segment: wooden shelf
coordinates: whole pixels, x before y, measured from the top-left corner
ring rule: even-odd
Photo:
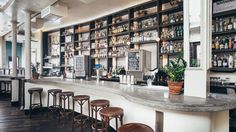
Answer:
[[[229,73],[236,72],[236,68],[231,68],[217,67],[212,67],[210,70],[213,72],[222,72]]]
[[[90,40],[79,40],[81,41],[77,41],[81,43],[86,42],[90,42]]]
[[[162,55],[175,56],[177,55],[181,52],[175,52],[173,53],[160,53],[160,55]]]
[[[116,36],[128,35],[129,33],[129,31],[124,31],[126,32],[121,32],[109,35],[109,37]]]
[[[157,41],[153,40],[148,41],[136,42],[130,43],[133,44],[144,44],[157,43]]]
[[[99,47],[95,48],[96,50],[103,49],[107,49],[107,47]]]
[[[91,29],[91,31],[95,31],[105,29],[109,26],[105,26],[100,28],[95,28]]]
[[[109,25],[109,26],[113,26],[125,24],[129,22],[129,20],[123,20],[121,21],[116,23],[110,24]]]
[[[153,30],[158,30],[157,26],[153,26],[155,27],[142,28],[143,29],[133,30],[129,32],[141,32]]]
[[[173,13],[181,11],[183,11],[183,4],[179,5],[179,6],[168,9],[160,11],[159,14],[160,14],[164,15]]]
[[[183,37],[176,37],[174,38],[162,39],[160,40],[165,41],[174,41],[183,40]]]
[[[113,45],[116,47],[128,46],[128,44],[115,44],[117,45]]]
[[[107,39],[107,36],[103,37],[102,37],[91,39],[92,40],[96,40],[103,39]]]
[[[183,25],[183,21],[179,22],[178,22],[166,24],[162,24],[158,27],[162,28],[166,28],[174,26]]]
[[[154,17],[158,17],[157,16],[158,13],[156,11],[155,13],[151,13],[143,16],[132,18],[129,20],[140,20]]]
[[[217,32],[213,32],[212,34],[213,36],[222,35],[232,34],[236,33],[236,30],[228,30],[230,31]]]
[[[216,49],[212,50],[212,53],[227,53],[236,52],[236,49],[227,49],[215,50]]]
[[[219,17],[223,17],[232,16],[236,15],[236,9],[228,11],[217,13],[212,15],[213,18]]]

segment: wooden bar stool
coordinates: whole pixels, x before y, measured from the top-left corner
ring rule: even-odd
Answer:
[[[29,89],[28,90],[28,91],[30,95],[30,117],[31,119],[31,114],[33,109],[39,108],[40,110],[42,107],[42,96],[41,98],[42,94],[41,96],[43,89],[44,88],[31,88]],[[32,97],[34,93],[38,93],[39,94],[39,98],[40,102],[38,103],[32,103]]]
[[[69,117],[73,112],[71,108],[70,110],[70,97],[72,101],[73,100],[74,94],[74,92],[69,91],[67,92],[63,92],[59,93],[60,103],[59,102],[60,106],[59,115],[59,121],[61,116],[62,115],[64,119],[64,121],[63,126],[65,122],[66,117],[67,118],[69,118]],[[67,101],[67,110],[66,107],[66,99]]]
[[[144,124],[138,123],[129,123],[124,125],[123,125],[120,127],[119,128],[117,132],[154,132],[152,128]]]
[[[105,108],[108,107],[109,107],[110,103],[108,100],[102,99],[99,99],[91,101],[90,105],[91,103],[92,114],[92,118],[96,120],[94,121],[96,122],[92,122],[92,128],[94,132],[97,132],[98,130],[101,131],[101,129],[98,129],[97,115],[100,110]],[[94,117],[94,112],[95,114],[95,119]]]
[[[73,117],[72,132],[74,129],[74,125],[75,123],[80,125],[81,129],[81,132],[83,127],[86,123],[87,122],[89,122],[90,116],[90,97],[87,95],[77,95],[73,97]],[[83,107],[84,103],[88,102],[86,103],[88,103],[88,112],[89,116],[83,115]],[[75,103],[79,103],[78,104],[80,107],[80,113],[79,115],[75,115]]]
[[[58,96],[60,92],[61,94],[62,90],[60,89],[49,89],[48,92],[47,107],[48,107],[47,118],[48,116],[49,111],[50,111],[54,113],[58,112],[60,105],[57,105],[57,94]],[[50,94],[52,97],[53,101],[52,105],[49,104],[50,98]]]
[[[100,111],[100,115],[102,119],[103,129],[107,132],[109,127],[109,124],[110,120],[114,119],[115,117],[116,125],[116,130],[118,130],[118,118],[119,120],[121,125],[123,125],[123,117],[124,113],[122,108],[118,107],[109,107],[105,108],[101,110]]]

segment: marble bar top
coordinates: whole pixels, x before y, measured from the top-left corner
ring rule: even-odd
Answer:
[[[43,79],[29,81],[27,82],[35,84],[51,85],[60,87],[64,89],[75,90],[81,88],[85,88],[89,90],[109,92],[120,95],[124,97],[129,101],[146,106],[153,108],[157,110],[168,110],[188,112],[212,112],[228,110],[236,108],[236,96],[231,95],[215,94],[210,94],[210,96],[205,99],[203,98],[193,97],[181,95],[168,95],[168,87],[160,86],[151,87],[135,85],[128,86],[124,84],[120,84],[116,82],[112,82],[100,81],[99,83],[95,81],[84,81],[73,79],[52,79],[47,78]]]

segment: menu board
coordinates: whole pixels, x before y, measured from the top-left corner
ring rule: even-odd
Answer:
[[[131,71],[135,71],[140,70],[140,57],[139,52],[129,52],[128,55],[128,70]]]

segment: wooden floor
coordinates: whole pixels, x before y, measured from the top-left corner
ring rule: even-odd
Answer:
[[[52,116],[48,119],[46,113],[40,114],[38,113],[34,115],[33,114],[31,120],[28,115],[25,115],[25,112],[20,110],[16,107],[12,107],[11,105],[10,98],[4,96],[0,94],[0,132],[72,132],[72,125],[71,121],[67,121],[67,122],[63,128],[63,123],[58,121],[57,119]],[[91,128],[85,128],[84,127],[83,132],[92,132]],[[75,132],[81,132],[80,128],[76,127],[74,131]]]

